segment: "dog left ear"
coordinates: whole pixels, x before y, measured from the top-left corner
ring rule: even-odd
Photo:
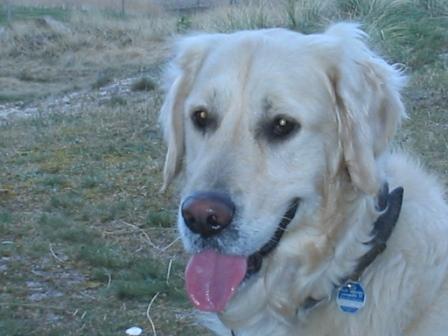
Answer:
[[[329,76],[334,90],[340,139],[343,150],[344,159],[352,182],[357,188],[371,195],[376,195],[381,185],[376,166],[376,160],[385,150],[400,123],[401,118],[405,116],[405,111],[400,96],[400,90],[404,84],[404,79],[399,70],[387,63],[368,49],[362,39],[367,35],[354,24],[341,23],[334,25],[324,34],[329,38],[333,51],[326,56],[330,63]]]
[[[164,75],[166,94],[164,102],[161,108],[159,119],[167,146],[167,150],[163,174],[164,182],[161,190],[164,191],[171,181],[181,170],[184,153],[184,115],[185,101],[190,91],[191,86],[196,76],[204,58],[211,44],[214,35],[203,34],[185,37],[176,41],[173,60],[168,66]]]

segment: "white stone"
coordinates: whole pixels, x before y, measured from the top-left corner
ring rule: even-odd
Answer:
[[[137,327],[131,327],[126,330],[126,334],[132,336],[138,336],[142,334],[143,330],[141,328]]]

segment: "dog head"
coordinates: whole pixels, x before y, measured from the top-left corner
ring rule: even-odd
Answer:
[[[234,292],[239,291],[233,302],[261,280],[266,292],[276,278],[288,276],[295,280],[301,278],[311,283],[311,274],[335,253],[335,248],[347,234],[348,218],[354,202],[362,195],[375,195],[382,184],[377,162],[393,135],[404,113],[399,93],[403,80],[398,71],[371,52],[363,42],[364,33],[353,24],[337,24],[322,34],[305,35],[281,29],[239,32],[231,34],[205,34],[186,37],[178,41],[174,58],[167,73],[167,95],[161,110],[161,121],[168,148],[164,171],[164,188],[181,172],[183,184],[178,225],[186,251],[194,255],[187,270],[187,289],[195,305],[202,310],[221,311],[228,308]],[[284,296],[291,302],[291,289],[282,288]]]

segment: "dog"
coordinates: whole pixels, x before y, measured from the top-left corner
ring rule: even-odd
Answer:
[[[400,95],[406,79],[398,68],[389,64],[368,48],[365,34],[356,24],[340,23],[331,26],[323,33],[307,35],[279,28],[221,34],[197,34],[181,38],[175,43],[174,54],[165,74],[166,96],[161,109],[160,120],[167,148],[164,170],[164,189],[179,175],[182,187],[178,219],[178,227],[185,249],[191,256],[185,275],[187,293],[206,325],[218,335],[318,335],[433,336],[448,335],[448,207],[441,182],[408,154],[391,148],[390,142],[406,113]]]

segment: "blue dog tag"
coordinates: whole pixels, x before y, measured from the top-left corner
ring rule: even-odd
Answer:
[[[364,289],[361,283],[353,281],[348,281],[342,286],[338,288],[336,296],[336,302],[340,310],[345,313],[354,314],[356,313],[365,305],[366,297]]]

